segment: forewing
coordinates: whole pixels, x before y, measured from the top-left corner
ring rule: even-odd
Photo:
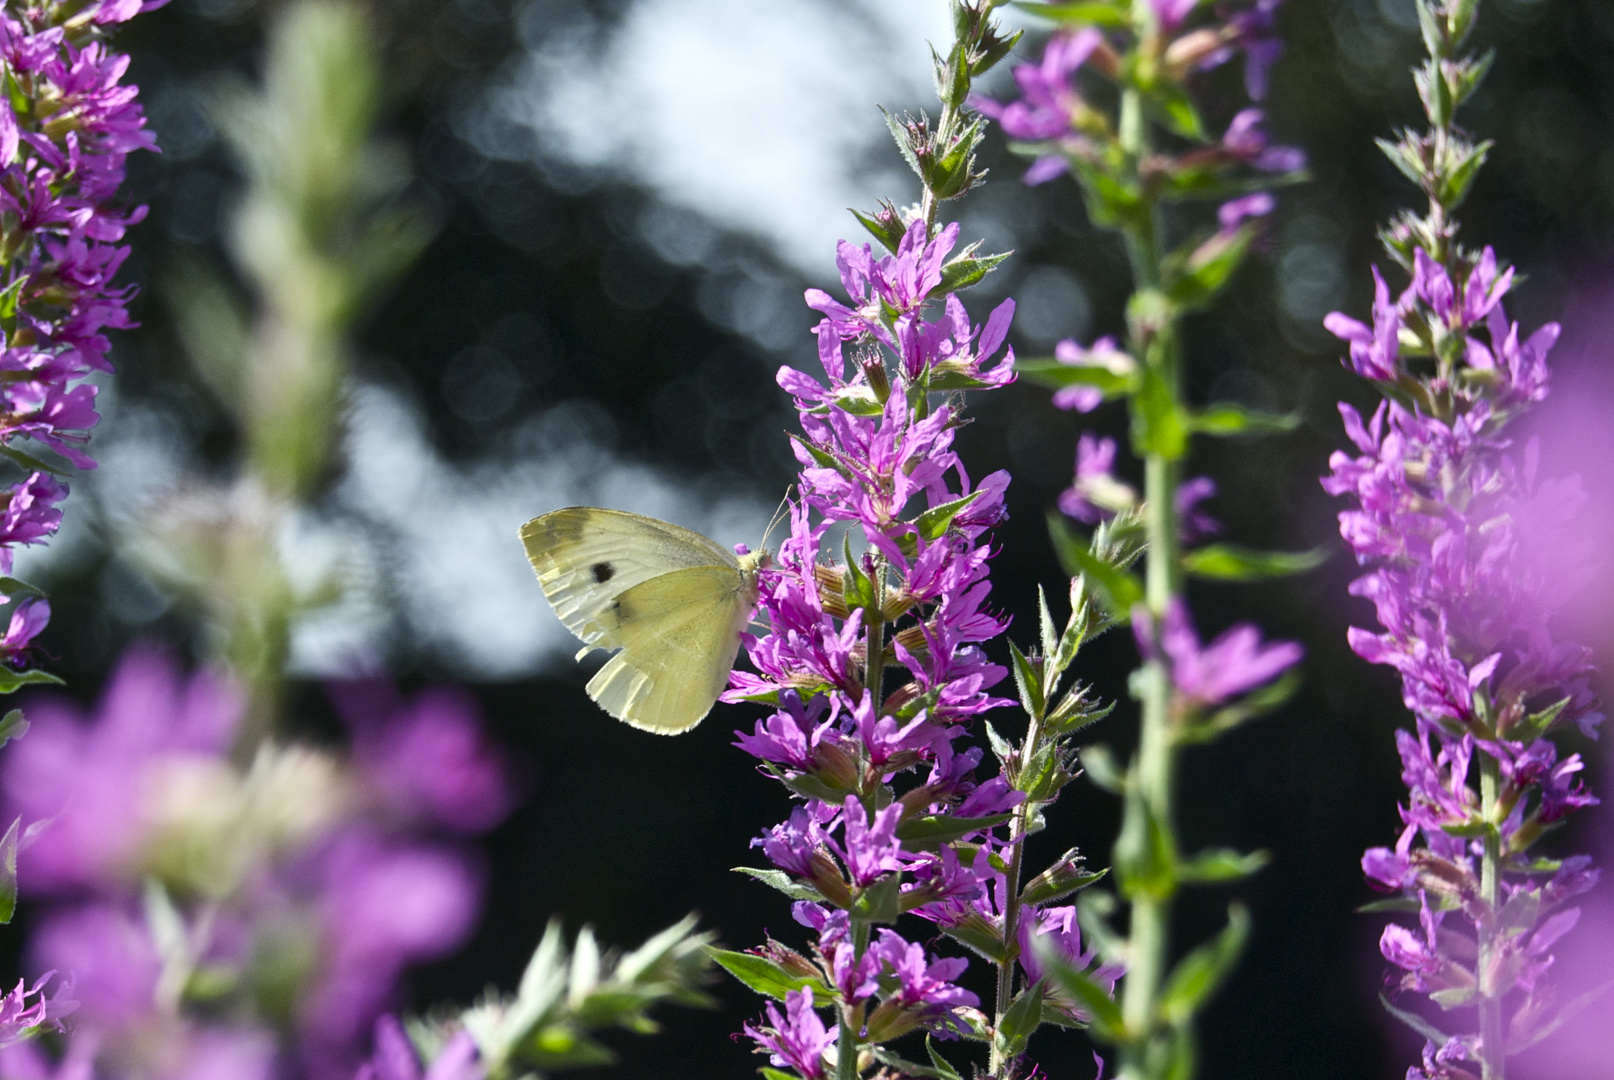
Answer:
[[[677,570],[703,567],[738,575],[738,561],[733,553],[698,533],[652,518],[627,512],[588,507],[571,507],[545,514],[526,523],[519,533],[546,597],[565,626],[588,644],[609,647],[602,639],[617,620],[605,616],[620,596],[645,582]]]
[[[622,593],[599,621],[610,624],[599,642],[604,647],[620,645],[622,649],[588,683],[589,695],[612,716],[641,729],[670,735],[690,729],[705,717],[725,687],[738,649],[740,628],[746,618],[751,597],[741,571],[724,567],[698,567],[668,572]]]

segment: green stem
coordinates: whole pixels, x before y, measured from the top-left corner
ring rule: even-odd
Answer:
[[[843,1003],[839,1011],[837,1053],[836,1080],[859,1080],[858,1058],[861,1044],[851,1019],[852,1006]],[[868,922],[852,917],[851,926],[855,957],[860,960],[867,948],[870,936],[870,928]]]
[[[1169,881],[1163,886],[1155,884],[1140,889],[1131,899],[1129,967],[1122,989],[1122,1014],[1130,1038],[1121,1048],[1121,1076],[1138,1080],[1151,1075],[1153,1029],[1157,1000],[1169,960],[1171,903],[1175,887]],[[1148,821],[1123,823],[1122,833],[1148,838],[1154,825],[1173,837],[1173,796],[1176,761],[1171,728],[1171,690],[1169,670],[1158,656],[1145,662],[1142,675],[1142,710],[1138,753],[1133,778],[1137,798],[1127,800],[1126,815],[1146,814]],[[1181,464],[1157,452],[1145,455],[1146,602],[1156,628],[1181,586],[1179,531],[1175,501]],[[1175,315],[1162,327],[1134,327],[1132,347],[1164,384],[1174,400],[1181,399]],[[1149,200],[1139,220],[1125,231],[1136,290],[1159,289],[1161,277],[1158,211]],[[1147,131],[1135,91],[1123,95],[1120,133],[1123,147],[1136,166],[1148,152]]]
[[[1479,933],[1478,977],[1479,987],[1478,1009],[1481,1041],[1480,1058],[1483,1080],[1504,1080],[1506,1054],[1501,995],[1490,972],[1496,967],[1497,954],[1503,945],[1499,928],[1501,850],[1496,814],[1500,783],[1500,769],[1498,761],[1488,754],[1480,753],[1482,814],[1490,828],[1485,836],[1481,870],[1481,895],[1483,903]]]
[[[1007,895],[1004,913],[1003,936],[1008,956],[998,964],[994,1032],[1000,1027],[1013,999],[1015,974],[1018,957],[1018,924],[1021,911],[1020,893],[1024,844],[1031,808],[1028,800],[1015,809],[1010,828],[1010,862],[1006,873]],[[1040,713],[1030,716],[1026,737],[1016,762],[1017,780],[1022,776],[1026,767],[1035,756],[1042,738],[1043,717]],[[989,1075],[998,1078],[1008,1063],[1001,1057],[999,1044],[994,1040],[991,1053]]]

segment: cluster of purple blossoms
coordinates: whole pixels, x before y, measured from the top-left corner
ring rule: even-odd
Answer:
[[[745,641],[755,673],[735,672],[725,700],[766,702],[776,708],[737,743],[804,802],[755,842],[798,897],[794,919],[816,933],[812,959],[775,941],[757,952],[839,1006],[839,1022],[859,1044],[881,1044],[918,1029],[949,1036],[983,1031],[977,996],[957,984],[968,962],[935,956],[890,928],[901,914],[915,914],[996,961],[1027,951],[1005,940],[1002,826],[1025,797],[1000,774],[979,778],[982,749],[958,745],[974,716],[1009,703],[989,693],[1007,674],[981,647],[1005,632],[1007,620],[988,610],[989,528],[1005,519],[1003,471],[973,482],[951,445],[959,419],[956,398],[937,405],[932,392],[995,388],[1012,381],[1012,349],[995,366],[1015,305],[1006,299],[978,330],[942,282],[958,229],[950,224],[931,240],[917,220],[889,256],[842,242],[838,260],[849,305],[812,289],[806,301],[825,316],[816,331],[824,379],[783,367],[777,381],[795,397],[804,435],[794,443],[802,469],[788,537],[761,573],[759,611],[769,630]],[[825,1025],[807,988],[745,1029],[775,1064],[813,1080],[832,1072],[837,1024]],[[1087,966],[1073,922],[1052,910],[1026,917],[1062,927],[1055,939],[1077,965]],[[902,673],[889,690],[881,674],[889,667]]]
[[[0,779],[8,809],[35,838],[25,853],[24,892],[45,902],[28,948],[33,965],[72,973],[78,1002],[68,1054],[84,1057],[84,1077],[307,1077],[311,1080],[349,1080],[379,1014],[398,1005],[399,980],[406,966],[451,952],[469,935],[479,903],[481,876],[462,839],[493,826],[511,807],[510,785],[466,695],[431,689],[408,701],[376,683],[337,685],[333,694],[355,737],[349,762],[298,747],[263,747],[244,771],[230,760],[243,702],[229,682],[206,672],[185,678],[161,655],[138,650],[124,659],[93,716],[48,696],[32,702],[30,737],[8,751]],[[4,1075],[50,1075],[39,1047],[25,1043],[0,1052]]]
[[[1530,850],[1546,831],[1597,800],[1584,789],[1580,755],[1562,756],[1548,736],[1571,724],[1592,738],[1602,717],[1589,683],[1593,670],[1587,649],[1553,638],[1548,621],[1584,578],[1560,538],[1583,499],[1577,480],[1542,481],[1534,441],[1517,453],[1504,428],[1548,391],[1546,356],[1559,331],[1551,324],[1524,338],[1501,303],[1513,280],[1488,247],[1453,273],[1418,249],[1409,288],[1395,298],[1376,271],[1372,326],[1335,313],[1326,325],[1349,345],[1348,367],[1377,385],[1388,398],[1366,422],[1348,403],[1339,406],[1356,454],[1335,453],[1324,487],[1354,504],[1340,515],[1341,534],[1368,571],[1350,589],[1373,603],[1382,631],[1350,629],[1350,645],[1364,659],[1396,668],[1417,729],[1396,736],[1410,798],[1400,811],[1404,828],[1395,846],[1367,851],[1362,867],[1375,888],[1400,893],[1420,917],[1417,930],[1391,924],[1381,938],[1382,955],[1403,972],[1400,985],[1449,1008],[1516,994],[1505,1042],[1522,1047],[1551,1021],[1550,948],[1579,916],[1562,904],[1593,886],[1598,876],[1585,857],[1543,861]],[[1420,1076],[1448,1076],[1447,1063],[1485,1051],[1477,1036],[1432,1047]],[[1486,860],[1500,880],[1494,897],[1485,896]],[[1512,1050],[1490,1047],[1493,1059]]]
[[[80,381],[97,371],[111,371],[105,330],[131,327],[125,307],[133,290],[111,284],[129,250],[120,244],[127,227],[144,217],[144,207],[125,211],[114,203],[130,151],[156,149],[133,87],[121,84],[130,59],[108,49],[102,39],[110,29],[167,0],[98,0],[72,4],[53,1],[28,7],[10,6],[0,16],[0,56],[11,90],[0,102],[0,330],[0,368],[6,372],[0,410],[0,450],[28,473],[5,492],[0,510],[0,573],[9,574],[15,545],[41,542],[57,531],[67,487],[14,442],[30,438],[84,469],[96,464],[81,448],[97,421],[94,386]],[[50,610],[42,601],[23,601],[34,613],[19,612],[0,645],[0,657],[10,661],[45,624]]]
[[[1022,97],[1006,104],[986,98],[971,98],[971,106],[998,121],[1009,138],[1043,147],[1023,178],[1026,184],[1042,184],[1069,171],[1073,159],[1097,161],[1112,131],[1108,119],[1085,100],[1076,84],[1077,73],[1086,66],[1113,80],[1121,70],[1122,61],[1099,28],[1084,27],[1057,33],[1049,40],[1039,63],[1017,65],[1013,73]],[[1193,0],[1151,0],[1160,34],[1165,38],[1161,55],[1165,71],[1175,82],[1243,55],[1249,98],[1259,101],[1266,95],[1269,69],[1283,51],[1272,26],[1280,0],[1256,0],[1255,4],[1219,8],[1217,18],[1209,25],[1188,29],[1183,22],[1198,4]],[[1168,176],[1236,164],[1248,165],[1267,173],[1287,173],[1304,167],[1304,155],[1295,148],[1271,144],[1263,128],[1264,113],[1252,107],[1234,117],[1221,140],[1174,157],[1162,154],[1150,159],[1149,168]],[[1258,193],[1232,203],[1241,216],[1260,216],[1272,210],[1271,196]]]

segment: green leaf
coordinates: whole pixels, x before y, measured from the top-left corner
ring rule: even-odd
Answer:
[[[1452,987],[1431,993],[1428,997],[1445,1010],[1464,1007],[1470,1005],[1477,996],[1477,989],[1470,987]]]
[[[1128,785],[1125,794],[1126,804],[1120,831],[1113,849],[1114,866],[1123,894],[1129,898],[1146,895],[1158,898],[1168,897],[1175,891],[1177,883],[1177,858],[1174,840],[1168,828],[1152,810],[1136,785]]]
[[[1190,140],[1204,142],[1207,138],[1203,123],[1193,102],[1184,90],[1177,86],[1166,83],[1158,83],[1147,92],[1145,99],[1155,115],[1165,126],[1176,134]]]
[[[1130,25],[1130,18],[1125,8],[1102,2],[1068,3],[1040,3],[1033,0],[1014,0],[1013,6],[1043,18],[1066,23],[1078,23],[1106,28],[1123,28]]]
[[[15,280],[0,293],[0,320],[5,322],[9,327],[11,320],[15,319],[18,313],[20,292],[30,279],[28,274],[20,274]]]
[[[914,523],[921,536],[928,542],[932,542],[944,535],[954,519],[980,496],[981,491],[977,490],[969,495],[940,505],[927,510],[916,519]]]
[[[927,1053],[935,1067],[941,1075],[943,1080],[963,1080],[956,1068],[940,1054],[934,1045],[931,1036],[927,1035],[926,1040],[926,1047]]]
[[[1009,644],[1012,660],[1012,668],[1021,704],[1028,716],[1039,717],[1043,715],[1046,703],[1043,690],[1041,672],[1020,650],[1011,640]]]
[[[1213,849],[1194,856],[1181,862],[1178,867],[1178,878],[1184,882],[1207,883],[1223,882],[1241,879],[1252,875],[1270,863],[1270,852],[1257,851],[1246,854],[1230,849]]]
[[[896,219],[895,227],[889,229],[884,226],[874,216],[866,214],[854,208],[848,209],[863,227],[890,252],[896,254],[904,232],[900,225],[900,219]]]
[[[916,157],[910,144],[904,126],[893,116],[882,108],[881,112],[904,160],[922,183],[928,182],[924,171]]]
[[[1014,366],[1016,372],[1032,382],[1051,389],[1061,389],[1078,385],[1089,386],[1100,391],[1107,399],[1132,393],[1140,383],[1137,371],[1115,371],[1101,364],[1072,364],[1049,358],[1017,358]]]
[[[782,871],[775,869],[764,869],[745,867],[733,867],[732,870],[752,877],[794,899],[821,902],[825,899],[816,889],[799,883]]]
[[[21,819],[19,816],[10,826],[0,843],[0,924],[9,924],[14,916],[16,907],[18,887],[17,880],[16,859]]]
[[[1354,908],[1353,912],[1359,914],[1392,912],[1393,913],[1415,913],[1421,910],[1418,901],[1400,897],[1372,901]]]
[[[900,903],[901,874],[892,873],[884,876],[867,886],[854,901],[850,913],[853,918],[873,923],[895,925],[901,910]]]
[[[42,598],[46,596],[45,592],[39,588],[15,578],[7,576],[0,576],[0,593],[7,597],[12,597],[20,595]]]
[[[43,472],[59,476],[66,476],[70,475],[69,471],[49,464],[41,459],[9,445],[0,445],[0,456],[4,456],[25,469],[32,472]]]
[[[21,710],[13,709],[0,718],[0,747],[4,746],[6,742],[21,738],[28,731],[30,726]]]
[[[1190,427],[1195,432],[1219,436],[1248,436],[1293,431],[1302,421],[1302,413],[1277,414],[1247,409],[1234,403],[1214,403],[1195,413],[1190,420]]]
[[[757,993],[783,1001],[787,993],[809,987],[813,992],[815,1005],[825,1005],[833,1002],[833,994],[822,980],[793,974],[772,961],[754,954],[706,947],[706,954],[736,978]]]
[[[1079,752],[1081,763],[1089,779],[1102,790],[1115,794],[1124,794],[1127,784],[1127,777],[1116,762],[1108,747],[1102,744],[1095,744],[1081,748]]]
[[[1006,252],[986,256],[957,258],[943,266],[941,282],[931,295],[940,296],[966,289],[980,282],[984,277],[1014,253]]]
[[[1023,1052],[1031,1034],[1040,1026],[1044,993],[1044,980],[1040,979],[1014,998],[1009,1008],[1004,1014],[994,1035],[994,1044],[1000,1059],[1011,1059]]]
[[[1158,1006],[1161,1016],[1168,1024],[1181,1025],[1192,1017],[1232,970],[1241,952],[1248,934],[1250,922],[1247,908],[1235,902],[1229,909],[1228,924],[1216,938],[1196,948],[1180,961],[1165,983]]]
[[[1065,572],[1073,577],[1082,576],[1092,584],[1102,604],[1117,621],[1126,622],[1130,617],[1131,609],[1144,598],[1143,586],[1136,576],[1104,559],[1092,551],[1062,514],[1053,510],[1048,516],[1050,534],[1056,554]]]
[[[1179,269],[1168,277],[1167,295],[1181,310],[1190,311],[1204,308],[1226,284],[1243,260],[1258,230],[1257,225],[1245,225],[1232,234],[1216,233],[1180,260]]]
[[[1246,721],[1269,713],[1287,701],[1300,686],[1303,677],[1298,669],[1292,668],[1277,680],[1214,712],[1208,718],[1178,732],[1178,741],[1185,744],[1206,741]]]
[[[878,1062],[895,1070],[900,1076],[923,1078],[927,1080],[961,1080],[956,1072],[919,1064],[908,1060],[896,1053],[877,1044],[868,1044],[868,1048]],[[800,1080],[793,1076],[790,1080]]]
[[[849,611],[860,609],[872,609],[877,606],[874,584],[869,575],[864,572],[857,559],[853,556],[850,546],[850,532],[843,537],[843,553],[845,569],[843,575],[843,597]]]
[[[1144,371],[1140,389],[1132,399],[1132,439],[1135,450],[1141,455],[1155,454],[1170,460],[1181,458],[1187,449],[1189,430],[1187,414],[1166,382],[1157,370],[1149,368]]]
[[[1000,934],[984,923],[977,925],[966,921],[942,929],[943,933],[969,948],[994,964],[1006,962],[1010,956]]]
[[[1038,583],[1038,599],[1039,633],[1040,651],[1046,662],[1053,662],[1059,648],[1059,635],[1051,613],[1043,586]]]
[[[808,440],[794,434],[789,435],[795,444],[806,452],[818,466],[839,471],[843,471],[840,463],[834,455],[816,446]]]
[[[1107,171],[1103,166],[1095,164],[1080,156],[1066,155],[1072,169],[1082,188],[1090,219],[1097,225],[1109,227],[1143,223],[1148,215],[1138,191],[1127,181]]]
[[[1026,883],[1021,894],[1021,903],[1031,905],[1042,905],[1069,895],[1099,881],[1108,874],[1108,867],[1091,873],[1083,868],[1078,850],[1073,848],[1055,864]]]
[[[1070,963],[1061,951],[1043,935],[1032,936],[1032,949],[1050,980],[1092,1017],[1092,1028],[1099,1037],[1110,1042],[1125,1042],[1126,1032],[1120,1008],[1108,991]]]
[[[62,679],[45,671],[36,669],[19,672],[0,668],[0,694],[10,694],[25,685],[45,684],[56,685],[65,685]]]
[[[1308,571],[1326,562],[1331,553],[1330,549],[1321,547],[1306,552],[1265,552],[1235,544],[1220,543],[1208,545],[1186,552],[1182,560],[1184,569],[1190,574],[1207,579],[1244,582],[1287,576]]]
[[[973,832],[991,828],[1008,821],[1013,815],[1008,812],[976,817],[961,817],[950,815],[922,815],[909,818],[898,825],[896,831],[897,838],[920,849],[931,850],[943,843],[958,839]]]
[[[765,1080],[800,1080],[799,1074],[788,1073],[770,1066],[763,1066],[758,1071]]]

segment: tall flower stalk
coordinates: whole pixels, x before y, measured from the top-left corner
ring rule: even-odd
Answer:
[[[96,462],[82,449],[99,417],[95,409],[96,386],[83,381],[96,372],[110,372],[108,330],[132,327],[126,307],[134,289],[112,284],[130,249],[120,244],[128,227],[145,217],[145,207],[126,209],[116,203],[129,152],[156,149],[134,86],[122,83],[130,59],[107,46],[109,35],[121,24],[166,0],[92,0],[88,3],[50,1],[29,6],[7,5],[0,21],[0,183],[0,367],[6,372],[0,396],[0,453],[25,475],[7,483],[0,497],[0,575],[10,575],[16,546],[45,542],[60,526],[67,470],[25,449],[29,440],[79,469],[93,468]],[[49,620],[49,606],[36,590],[8,576],[0,578],[1,602],[21,595],[0,645],[0,693],[27,682],[55,681],[41,672],[23,672],[23,651]]]
[[[1026,1043],[1041,1024],[1086,1027],[1119,972],[1084,947],[1073,908],[1056,903],[1096,879],[1073,849],[1035,875],[1023,866],[1022,839],[1041,825],[1043,809],[1075,775],[1068,735],[1101,712],[1080,685],[1055,698],[1058,679],[1091,625],[1082,603],[1062,635],[1044,609],[1044,659],[1012,651],[1023,699],[1037,701],[1027,739],[1016,746],[980,719],[987,710],[1013,704],[990,693],[1009,673],[985,655],[1008,621],[989,610],[990,529],[1004,518],[1005,472],[974,480],[952,447],[966,391],[992,392],[1012,381],[1013,350],[1003,350],[1015,304],[1007,299],[976,326],[958,295],[1002,260],[957,247],[960,226],[939,224],[939,207],[980,182],[972,157],[985,122],[968,104],[971,82],[1005,56],[1015,41],[995,28],[990,2],[954,3],[955,42],[936,62],[941,118],[889,118],[897,144],[924,187],[916,206],[857,215],[885,250],[842,242],[837,256],[845,299],[809,289],[806,303],[824,316],[816,329],[822,376],[783,367],[778,381],[796,400],[803,432],[793,443],[802,472],[790,509],[790,534],[761,572],[759,615],[767,630],[746,642],[755,673],[735,673],[727,698],[773,706],[737,743],[800,800],[788,819],[756,840],[772,867],[746,871],[794,899],[794,919],[813,933],[806,950],[773,940],[753,951],[715,954],[728,971],[775,1001],[746,1032],[770,1061],[764,1076],[853,1080],[881,1067],[913,1075],[960,1076],[960,1066],[927,1042],[928,1065],[905,1059],[892,1043],[919,1032],[984,1044],[989,1076],[1027,1076]],[[994,999],[984,1002],[961,982],[970,960],[936,954],[898,929],[907,916],[927,922],[995,967]],[[962,741],[982,726],[998,763],[982,770],[984,750]]]
[[[1531,853],[1538,841],[1578,809],[1598,802],[1583,787],[1579,754],[1563,755],[1548,737],[1573,725],[1592,738],[1601,715],[1589,684],[1589,651],[1552,637],[1549,618],[1582,580],[1560,534],[1583,500],[1576,480],[1541,480],[1534,441],[1518,451],[1506,429],[1548,391],[1547,354],[1559,334],[1555,323],[1524,336],[1503,308],[1515,276],[1488,246],[1479,251],[1459,243],[1456,215],[1491,145],[1473,142],[1455,122],[1456,109],[1475,92],[1491,61],[1460,52],[1477,14],[1478,0],[1420,0],[1418,8],[1428,59],[1413,71],[1429,127],[1379,144],[1428,199],[1425,213],[1403,212],[1381,234],[1386,250],[1411,279],[1397,297],[1376,270],[1372,326],[1335,312],[1326,326],[1350,345],[1347,365],[1387,398],[1367,421],[1347,403],[1339,406],[1356,453],[1335,453],[1324,487],[1353,502],[1340,516],[1342,536],[1368,571],[1350,589],[1374,603],[1381,633],[1352,628],[1349,643],[1363,659],[1396,667],[1416,730],[1396,733],[1409,795],[1396,845],[1367,851],[1362,866],[1374,887],[1401,895],[1374,907],[1416,914],[1416,930],[1394,922],[1383,933],[1380,952],[1402,972],[1399,989],[1428,996],[1443,1012],[1473,1009],[1474,1030],[1461,1034],[1386,999],[1386,1006],[1430,1040],[1423,1062],[1408,1077],[1447,1080],[1473,1076],[1460,1062],[1477,1062],[1484,1080],[1502,1080],[1508,1057],[1548,1035],[1559,1023],[1550,985],[1551,948],[1576,922],[1579,910],[1562,906],[1598,880],[1586,857],[1549,858]]]
[[[1182,884],[1236,878],[1258,867],[1263,859],[1219,850],[1188,858],[1177,852],[1174,793],[1181,751],[1279,703],[1294,682],[1282,676],[1301,656],[1292,643],[1263,645],[1254,627],[1237,627],[1206,647],[1194,631],[1185,600],[1186,575],[1245,581],[1306,568],[1313,559],[1200,542],[1220,527],[1196,506],[1216,489],[1206,477],[1184,481],[1183,466],[1193,434],[1244,435],[1284,429],[1290,421],[1223,403],[1196,408],[1185,399],[1182,318],[1210,303],[1238,268],[1275,203],[1269,189],[1296,176],[1304,161],[1298,151],[1269,142],[1259,109],[1245,108],[1215,134],[1195,102],[1196,74],[1242,55],[1247,90],[1262,97],[1278,46],[1270,31],[1276,0],[1201,13],[1192,0],[1119,0],[1091,5],[1050,5],[1040,13],[1058,24],[1038,62],[1016,68],[1019,100],[978,104],[1000,122],[1015,149],[1035,158],[1025,181],[1040,184],[1069,172],[1081,187],[1092,222],[1121,234],[1134,276],[1126,341],[1062,342],[1052,359],[1021,361],[1017,370],[1056,389],[1056,404],[1087,413],[1108,398],[1125,397],[1130,408],[1132,449],[1144,462],[1142,495],[1113,475],[1114,441],[1082,436],[1075,482],[1059,503],[1065,515],[1097,528],[1084,538],[1059,515],[1052,520],[1055,542],[1077,588],[1094,592],[1106,609],[1091,631],[1130,620],[1145,662],[1132,683],[1142,705],[1138,752],[1124,770],[1097,746],[1082,755],[1094,779],[1125,797],[1125,811],[1113,863],[1131,921],[1124,938],[1104,923],[1114,899],[1094,892],[1083,898],[1083,927],[1108,962],[1126,967],[1119,1005],[1095,1013],[1094,1034],[1119,1048],[1122,1077],[1188,1076],[1194,1068],[1192,1017],[1237,958],[1248,923],[1241,906],[1232,908],[1226,931],[1173,965],[1169,931],[1173,900]],[[1215,228],[1204,228],[1183,203],[1220,201]],[[1085,80],[1109,82],[1115,93],[1090,96]],[[1189,241],[1173,248],[1169,238],[1186,233]]]

